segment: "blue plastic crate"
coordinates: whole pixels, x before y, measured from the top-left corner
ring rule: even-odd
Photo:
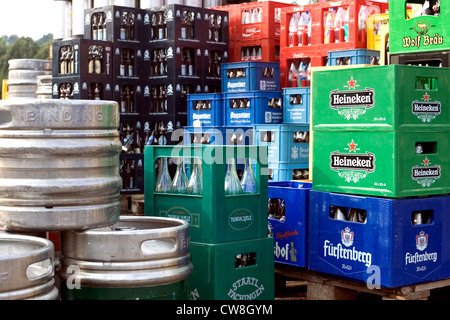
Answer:
[[[224,98],[225,126],[251,126],[255,124],[278,124],[283,122],[282,97],[282,91],[250,91],[248,92],[243,92],[223,93]]]
[[[280,91],[280,62],[230,62],[221,64],[221,82],[222,92],[231,92],[254,91],[260,90],[265,91]]]
[[[202,137],[204,141],[208,142],[204,144],[217,145],[253,145],[253,127],[244,127],[206,126],[202,127],[186,126],[184,129],[184,145],[198,144],[202,144]]]
[[[380,64],[378,63],[380,56],[380,50],[360,49],[352,49],[354,50],[332,51],[328,51],[328,62],[330,66],[345,65],[368,64]],[[377,63],[372,63],[372,59],[376,59]]]
[[[198,94],[189,94],[187,97],[187,111],[188,115],[187,120],[188,126],[195,126],[194,122],[198,120],[202,126],[221,126],[224,124],[223,97],[222,93],[200,93]]]
[[[294,87],[290,88],[283,88],[283,123],[310,123],[310,87]]]
[[[448,239],[444,234],[443,222],[448,219],[450,213],[449,196],[438,196],[418,198],[390,199],[314,191],[310,191],[308,268],[314,270],[366,283],[372,285],[378,284],[382,287],[396,287],[448,278],[448,273],[444,272],[443,266],[450,264],[450,256],[446,248]],[[366,220],[350,221],[337,219],[333,214],[338,206],[344,215],[357,209],[366,214]],[[416,217],[421,212],[422,224],[415,224]]]
[[[284,162],[309,164],[309,130],[310,128],[308,124],[278,124],[266,125],[254,124],[254,140],[256,145],[268,145],[268,162]]]
[[[312,187],[312,182],[283,181],[278,182],[269,182],[268,195],[269,199],[280,199],[284,201],[284,218],[272,217],[269,216],[269,230],[274,239],[274,258],[275,262],[301,267],[307,267],[307,257],[308,227],[309,193]]]
[[[309,179],[309,163],[301,163],[279,162],[270,162],[269,160],[268,167],[268,181],[271,182],[283,181],[298,180],[305,180]]]

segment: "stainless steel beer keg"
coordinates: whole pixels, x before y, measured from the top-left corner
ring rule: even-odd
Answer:
[[[55,284],[54,257],[54,247],[51,241],[42,238],[23,235],[15,235],[4,232],[0,232],[0,277],[1,281],[0,292],[0,300],[54,300],[59,299],[59,292]]]
[[[149,217],[121,216],[115,224],[109,227],[80,231],[66,231],[61,233],[61,267],[58,272],[61,283],[61,299],[66,300],[133,300],[137,299],[144,300],[163,299],[167,300],[188,299],[188,285],[187,280],[192,271],[189,253],[189,224],[183,220],[161,217]]]
[[[77,230],[109,225],[113,224],[118,218],[120,210],[119,198],[122,181],[119,174],[119,155],[121,151],[121,143],[118,137],[118,104],[112,101],[15,99],[0,101],[0,229],[21,232]]]
[[[52,75],[40,75],[42,76],[37,76],[37,81],[36,98],[39,99],[52,99]]]
[[[43,75],[52,75],[52,60],[28,59],[9,59],[8,84],[9,99],[16,98],[36,98],[37,84],[37,77]]]

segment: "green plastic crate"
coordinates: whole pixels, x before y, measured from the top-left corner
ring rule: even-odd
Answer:
[[[220,243],[258,238],[266,236],[268,223],[267,210],[268,187],[267,152],[267,146],[226,146],[204,145],[179,145],[175,146],[146,146],[144,153],[145,165],[145,177],[144,208],[146,216],[156,216],[176,218],[190,221],[190,241],[210,243]],[[198,158],[202,160],[203,195],[198,195],[154,192],[156,175],[155,162],[160,157],[169,157]],[[224,186],[227,158],[241,159],[248,158],[253,159],[254,173],[257,184],[257,192],[233,195],[225,195]]]
[[[446,194],[450,192],[449,184],[449,132],[438,132],[358,131],[334,132],[314,131],[313,189],[319,191],[366,195],[397,198]],[[422,147],[423,153],[416,154],[416,148],[419,148],[418,143]]]
[[[450,114],[448,106],[450,105],[450,94],[448,89],[450,84],[450,69],[446,68],[397,65],[388,65],[359,68],[331,69],[319,71],[314,71],[314,79],[312,87],[312,128],[318,130],[374,130],[387,131],[391,130],[412,131],[418,130],[423,131],[450,130]]]
[[[449,1],[441,0],[440,12],[439,16],[429,15],[419,16],[409,19],[406,18],[406,4],[422,4],[424,0],[411,0],[401,1],[397,0],[389,3],[389,49],[391,54],[418,52],[450,50],[450,44],[450,12]]]
[[[193,265],[193,271],[188,279],[191,300],[274,300],[274,241],[272,237],[265,238],[221,244],[191,243],[190,248],[191,261]],[[247,253],[247,265],[242,266],[242,256]]]

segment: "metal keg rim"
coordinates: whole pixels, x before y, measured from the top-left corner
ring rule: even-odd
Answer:
[[[4,240],[20,242],[25,242],[37,244],[42,245],[42,247],[35,249],[22,253],[15,253],[10,255],[4,256],[0,256],[0,262],[5,260],[18,259],[30,256],[31,254],[35,255],[44,253],[50,249],[54,250],[53,242],[47,239],[43,238],[25,235],[13,234],[4,231],[0,231],[0,242]]]
[[[85,236],[94,235],[116,234],[119,233],[125,235],[131,235],[144,234],[154,229],[142,229],[124,230],[126,229],[118,230],[111,230],[117,223],[126,222],[130,222],[134,223],[138,222],[147,223],[155,223],[159,222],[166,223],[172,223],[177,225],[159,228],[156,230],[161,231],[165,231],[164,228],[172,231],[189,227],[189,222],[180,219],[172,218],[161,217],[147,216],[120,216],[118,220],[113,224],[108,227],[98,228],[85,230],[81,231],[82,234],[87,235]],[[80,233],[80,231],[74,231],[72,230],[67,232]],[[111,228],[109,230],[105,228]]]
[[[103,130],[107,128],[114,129],[118,136],[119,117],[118,102],[111,100],[72,100],[24,98],[20,99],[14,99],[0,100],[0,112],[4,114],[3,119],[9,119],[9,122],[0,123],[0,128],[5,130],[30,129],[50,129],[55,130],[59,128],[68,129],[72,130],[101,128]]]
[[[29,59],[23,58],[25,59],[10,59],[8,62],[9,66],[9,70],[31,69],[32,70],[50,70],[51,72],[52,66],[52,60],[38,59]]]

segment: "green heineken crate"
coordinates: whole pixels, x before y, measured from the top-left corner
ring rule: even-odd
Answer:
[[[391,54],[432,51],[441,51],[450,49],[450,26],[448,22],[450,21],[450,12],[449,1],[445,0],[440,1],[442,4],[439,9],[439,13],[436,12],[437,7],[435,6],[437,1],[429,1],[430,5],[424,15],[416,16],[420,6],[425,2],[422,0],[409,0],[407,1],[392,1],[389,5],[389,49]],[[407,16],[406,3],[415,5]]]
[[[191,242],[190,247],[190,251],[191,261],[193,265],[193,271],[188,279],[191,300],[274,300],[274,241],[272,237],[266,237],[258,239],[226,243],[222,244],[212,244]]]
[[[423,131],[450,130],[450,114],[449,110],[450,100],[449,86],[450,82],[450,68],[445,68],[396,65],[355,68],[333,69],[314,71],[314,79],[311,90],[312,94],[312,128],[323,130],[372,130],[387,131],[391,130],[412,131],[418,130]]]
[[[397,198],[446,194],[450,192],[449,183],[449,132],[410,132],[388,131],[342,131],[338,132],[314,131],[313,189],[319,191],[366,195]]]
[[[177,145],[175,146],[146,146],[144,152],[145,166],[145,175],[144,210],[146,216],[156,216],[176,218],[189,221],[190,225],[189,231],[191,241],[210,243],[220,243],[252,239],[267,236],[267,227],[268,223],[267,210],[268,189],[267,146],[233,146],[211,145]],[[182,159],[189,159],[190,164],[194,158],[201,162],[203,190],[201,194],[166,192],[155,192],[155,183],[157,171],[155,167],[159,158]],[[252,166],[256,184],[256,193],[226,194],[224,188],[227,164],[228,159],[236,159],[238,165],[248,158],[252,159]],[[187,178],[191,177],[187,168]]]

